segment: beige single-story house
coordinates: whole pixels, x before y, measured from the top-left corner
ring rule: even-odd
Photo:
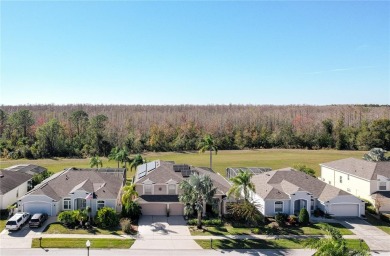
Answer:
[[[214,202],[210,205],[205,205],[203,215],[208,211],[220,215],[226,214],[226,194],[230,187],[229,182],[223,177],[209,168],[201,167],[196,167],[183,164],[176,164],[171,161],[166,161],[156,160],[137,167],[137,172],[134,178],[134,182],[136,186],[136,190],[139,194],[138,203],[142,206],[142,215],[166,215],[169,210],[169,215],[184,215],[184,204],[180,202],[178,197],[181,192],[179,188],[179,185],[181,181],[189,177],[191,173],[195,173],[207,175],[212,179],[214,185],[217,189],[217,193],[214,197]]]
[[[88,206],[91,207],[91,211],[92,215],[96,214],[97,210],[106,206],[120,211],[121,207],[121,203],[120,199],[122,186],[125,184],[125,169],[112,169],[108,168],[100,169],[85,169],[69,168],[53,175],[41,183],[28,193],[19,199],[18,204],[18,210],[22,212],[29,212],[30,214],[39,213],[46,213],[50,216],[55,216],[62,211],[84,209]]]
[[[265,172],[253,176],[251,180],[255,186],[255,193],[252,193],[252,199],[255,203],[261,213],[266,216],[273,216],[278,213],[294,214],[297,215],[302,208],[306,208],[310,214],[317,208],[333,216],[350,216],[359,217],[364,214],[364,201],[340,189],[336,188],[302,172],[289,168],[286,168],[277,170]]]
[[[375,205],[375,200],[380,200],[381,208],[378,210],[383,211],[390,211],[390,161],[372,162],[361,159],[351,158],[343,159],[320,164],[321,168],[321,175],[320,179],[324,182],[336,187],[361,198],[368,200]]]

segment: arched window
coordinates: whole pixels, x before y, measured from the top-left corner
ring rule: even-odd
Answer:
[[[275,210],[276,214],[278,212],[283,212],[283,202],[281,201],[276,201],[275,204]]]

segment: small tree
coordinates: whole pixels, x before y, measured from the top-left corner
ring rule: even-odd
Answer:
[[[299,223],[304,224],[302,225],[307,225],[309,222],[309,214],[306,208],[302,208],[300,211],[299,216]]]
[[[205,151],[209,151],[210,153],[210,169],[212,169],[212,151],[216,151],[215,152],[216,155],[218,153],[218,149],[216,145],[212,136],[208,134],[203,138],[199,144],[199,151],[200,153],[204,153]]]
[[[128,202],[126,202],[122,207],[122,216],[124,216],[133,219],[131,220],[135,220],[138,219],[141,214],[142,216],[142,210],[141,212],[142,207],[136,202],[132,201]]]
[[[96,216],[96,219],[99,227],[104,228],[110,228],[118,226],[119,222],[118,217],[114,209],[113,209],[109,207],[104,207],[100,209],[99,209]]]
[[[247,201],[244,201],[240,203],[230,203],[227,208],[228,212],[234,219],[235,220],[246,225],[247,226],[256,226],[263,222],[264,222],[264,217],[254,204]]]
[[[121,230],[125,233],[127,234],[131,234],[133,232],[133,228],[131,224],[132,224],[131,220],[127,218],[122,218],[120,221]]]
[[[375,198],[374,199],[374,204],[376,213],[378,214],[380,213],[380,209],[383,205],[383,198],[380,194],[376,194]]]
[[[311,176],[316,178],[315,171],[311,168],[307,167],[306,165],[300,164],[296,164],[292,167],[297,170],[305,173]]]
[[[388,152],[387,151],[381,148],[373,148],[366,154],[364,154],[363,159],[369,161],[377,162],[382,161],[390,161],[390,157],[387,157],[384,155]]]

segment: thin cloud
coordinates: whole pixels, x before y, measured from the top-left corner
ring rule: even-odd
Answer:
[[[354,70],[365,69],[369,69],[377,67],[375,66],[360,66],[362,67],[357,67],[339,68],[327,70],[316,71],[304,73],[307,74],[321,74],[326,73],[341,72]]]

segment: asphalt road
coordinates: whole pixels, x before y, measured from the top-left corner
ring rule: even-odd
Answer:
[[[105,250],[90,250],[89,255],[92,256],[105,256],[109,255],[122,256],[130,256],[128,255],[137,256],[167,256],[165,255],[174,256],[176,255],[181,256],[202,256],[217,255],[240,256],[244,255],[261,256],[279,256],[283,255],[292,256],[310,256],[315,252],[311,250]],[[77,256],[87,256],[87,249],[46,249],[48,250],[40,249],[0,249],[0,256],[70,256],[68,255]]]

